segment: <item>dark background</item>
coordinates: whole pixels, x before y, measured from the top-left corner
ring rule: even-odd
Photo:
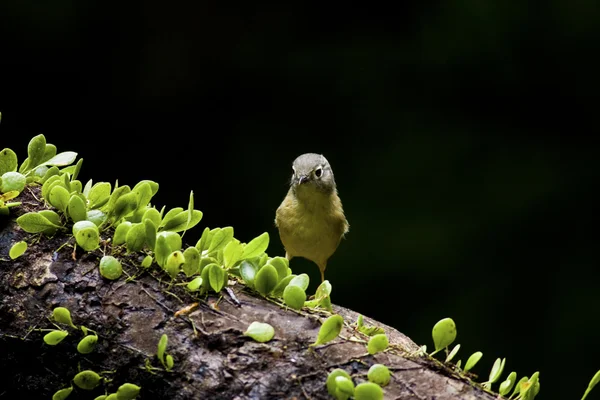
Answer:
[[[507,357],[505,376],[514,369],[520,377],[540,370],[541,399],[580,398],[593,374],[600,369],[597,208],[596,188],[600,171],[595,141],[598,119],[600,12],[596,1],[548,1],[541,7],[520,1],[399,2],[394,9],[346,4],[313,7],[303,2],[274,5],[243,5],[197,2],[86,2],[3,1],[0,8],[0,148],[11,147],[24,160],[28,139],[41,132],[62,151],[75,150],[85,160],[80,178],[133,185],[143,178],[161,183],[155,204],[186,207],[190,190],[194,190],[196,207],[205,213],[199,227],[185,235],[193,245],[204,227],[234,226],[236,237],[245,242],[267,230],[271,236],[270,255],[284,255],[273,221],[276,208],[286,193],[292,159],[305,152],[322,152],[332,164],[351,230],[328,265],[327,277],[333,284],[333,301],[387,323],[432,349],[431,328],[442,317],[456,320],[463,364],[471,353],[480,349],[485,354],[475,370],[484,382],[496,357]],[[308,272],[315,288],[319,270],[311,263],[297,258],[291,263],[295,273]],[[600,399],[598,389],[588,399]]]

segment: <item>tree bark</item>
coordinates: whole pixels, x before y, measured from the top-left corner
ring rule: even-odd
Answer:
[[[369,356],[363,341],[369,338],[352,328],[359,314],[334,304],[334,312],[341,315],[346,323],[339,337],[324,345],[311,347],[327,312],[294,311],[259,296],[238,283],[231,285],[218,296],[194,297],[180,286],[174,285],[159,271],[149,272],[139,268],[139,255],[133,254],[122,257],[124,271],[132,278],[112,281],[101,278],[97,264],[104,248],[88,253],[73,247],[73,238],[65,233],[49,238],[25,233],[15,222],[15,217],[40,206],[25,190],[20,200],[24,203],[0,220],[0,364],[4,369],[1,375],[0,398],[29,398],[50,399],[57,390],[71,385],[72,378],[81,370],[93,370],[108,379],[90,392],[75,387],[69,399],[92,399],[102,394],[115,392],[120,385],[127,382],[141,386],[140,399],[332,399],[324,386],[328,373],[335,368],[342,368],[352,376],[355,384],[365,381],[368,368],[375,363],[385,364],[393,373],[392,381],[384,389],[385,399],[492,399],[497,398],[433,359],[411,355],[419,347],[399,331],[365,317],[366,323],[382,327],[388,335],[391,347],[384,352]],[[64,327],[70,333],[60,344],[51,347],[43,342],[44,329],[53,329],[52,310],[59,306],[69,308],[75,326],[84,326],[97,332],[99,337],[95,350],[89,354],[79,354],[76,349],[83,331]],[[270,323],[275,329],[275,338],[267,343],[259,343],[242,334],[253,321]],[[164,334],[168,335],[167,353],[174,357],[174,368],[167,372],[156,357],[158,340]],[[28,241],[29,246],[24,255],[11,261],[8,254],[11,245],[20,240]],[[177,312],[195,303],[188,311]]]

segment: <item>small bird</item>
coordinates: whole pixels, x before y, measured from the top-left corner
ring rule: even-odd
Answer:
[[[276,212],[275,224],[278,228],[280,237],[286,251],[286,257],[289,261],[294,257],[303,257],[316,263],[321,273],[321,281],[324,281],[324,274],[328,260],[336,250],[342,238],[349,230],[349,225],[343,211],[342,204],[338,194],[332,169],[326,158],[322,155],[311,153],[306,153],[296,158],[292,165],[293,172],[289,191]]]

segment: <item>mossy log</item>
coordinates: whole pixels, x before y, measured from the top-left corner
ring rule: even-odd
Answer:
[[[57,390],[72,385],[72,378],[81,370],[94,370],[107,379],[95,389],[87,391],[75,387],[68,399],[93,399],[105,393],[115,392],[120,385],[127,382],[141,386],[140,399],[331,399],[325,384],[327,374],[335,368],[342,368],[352,376],[355,384],[365,381],[368,368],[375,363],[385,364],[393,373],[392,381],[384,389],[386,399],[492,399],[497,398],[435,360],[413,355],[419,346],[393,328],[367,318],[366,323],[382,327],[388,335],[391,346],[387,351],[369,356],[363,341],[369,339],[352,327],[359,314],[334,304],[334,312],[341,315],[346,323],[340,336],[327,344],[311,347],[327,312],[294,311],[254,293],[238,283],[232,284],[219,295],[213,294],[201,298],[193,297],[181,286],[172,283],[162,271],[149,272],[140,270],[140,255],[134,254],[122,256],[125,276],[115,281],[106,280],[99,275],[98,264],[106,246],[89,253],[75,248],[72,236],[60,232],[51,238],[25,233],[15,222],[15,217],[44,207],[27,188],[18,199],[22,204],[0,220],[0,362],[1,368],[0,399],[30,398],[50,399]],[[59,306],[69,308],[75,326],[84,326],[97,332],[99,338],[95,351],[80,355],[76,346],[84,335],[80,329],[66,328],[70,334],[55,347],[43,342],[44,329],[53,329],[52,310]],[[275,329],[275,339],[265,343],[259,343],[242,334],[253,321],[270,323]],[[162,334],[168,334],[167,353],[173,355],[174,367],[167,372],[156,357],[157,344]],[[12,261],[7,255],[13,243],[26,240],[29,246],[24,255]]]

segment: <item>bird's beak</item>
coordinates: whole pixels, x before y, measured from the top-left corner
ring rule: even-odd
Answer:
[[[309,181],[309,176],[305,175],[301,175],[298,179],[298,184],[300,184],[300,185]]]

